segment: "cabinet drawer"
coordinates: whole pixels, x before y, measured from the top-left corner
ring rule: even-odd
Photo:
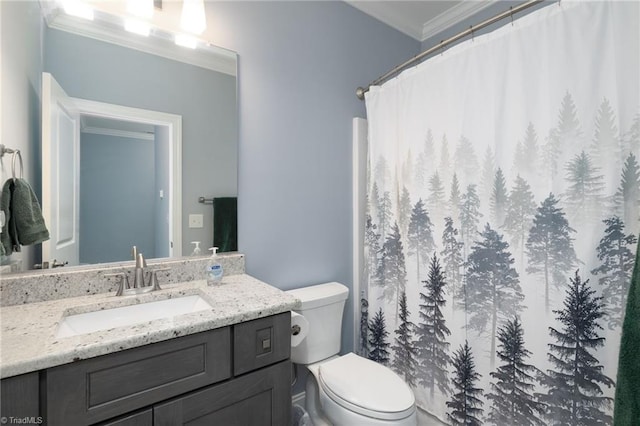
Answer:
[[[231,376],[231,345],[230,328],[226,327],[81,361],[46,370],[46,418],[49,425],[91,424],[117,416],[194,389],[223,380]]]
[[[281,314],[242,323],[234,326],[234,375],[238,375],[290,358],[290,339],[291,317],[289,311]]]
[[[282,426],[291,424],[291,362],[285,361],[226,382],[195,391],[189,394],[154,406],[154,426],[177,426],[181,425],[198,426]]]

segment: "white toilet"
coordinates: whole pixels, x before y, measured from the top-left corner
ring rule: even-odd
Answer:
[[[305,366],[309,371],[306,384],[306,409],[315,426],[331,425],[340,426],[417,426],[415,400],[412,390],[397,374],[387,367],[352,353],[340,356],[341,329],[344,306],[348,295],[348,288],[338,283],[329,283],[287,291],[302,301],[302,308],[296,312],[304,316],[310,325],[306,338],[297,346],[291,348],[291,359],[294,363]]]

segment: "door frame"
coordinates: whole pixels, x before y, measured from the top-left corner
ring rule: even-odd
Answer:
[[[168,127],[170,138],[170,165],[169,178],[171,183],[169,197],[171,209],[171,219],[169,223],[170,248],[169,257],[182,257],[182,116],[173,114],[100,102],[77,98],[71,98],[80,116],[85,115],[128,121],[135,121],[141,123]]]

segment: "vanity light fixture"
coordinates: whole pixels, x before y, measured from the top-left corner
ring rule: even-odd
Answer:
[[[127,0],[127,12],[137,17],[144,19],[149,20],[153,17],[154,9],[154,4],[153,0]]]
[[[133,16],[125,18],[125,29],[130,32],[144,36],[149,36],[151,28],[150,24],[147,21],[153,17],[154,9],[154,4],[153,0],[127,0],[127,12]]]
[[[176,34],[175,37],[175,44],[184,47],[190,48],[192,49],[196,49],[198,41],[195,37],[185,34]]]
[[[89,20],[94,20],[94,13],[93,8],[82,0],[62,0],[62,5],[64,10],[66,14],[78,17]]]
[[[185,31],[196,34],[200,34],[206,29],[206,21],[204,4],[204,0],[183,0],[183,5],[181,19],[181,28]]]
[[[144,36],[149,36],[151,27],[148,23],[138,19],[132,18],[125,18],[124,27],[129,32]]]

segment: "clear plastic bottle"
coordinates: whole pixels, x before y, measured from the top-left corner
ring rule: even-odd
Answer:
[[[213,247],[208,250],[212,251],[212,255],[207,263],[206,270],[206,278],[208,286],[213,286],[221,281],[223,276],[223,269],[222,265],[218,262],[217,257],[217,253],[218,247]]]

